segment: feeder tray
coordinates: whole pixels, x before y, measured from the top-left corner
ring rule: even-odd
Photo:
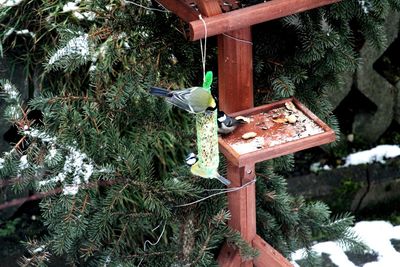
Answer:
[[[315,115],[295,98],[290,98],[284,100],[231,114],[232,117],[243,116],[250,118],[249,123],[239,125],[234,132],[225,136],[219,136],[219,142],[220,150],[230,162],[240,167],[296,152],[302,150],[332,142],[335,140],[335,132],[323,122]],[[244,139],[243,135],[251,132],[256,133],[255,137],[248,139]]]

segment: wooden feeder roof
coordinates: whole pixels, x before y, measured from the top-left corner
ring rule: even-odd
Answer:
[[[339,0],[273,0],[253,5],[247,5],[239,0],[158,0],[162,5],[178,16],[184,21],[188,23],[190,32],[189,38],[193,41],[201,39],[205,37],[205,29],[203,21],[199,19],[199,15],[202,14],[207,30],[207,37],[213,36],[247,27],[267,21],[276,19],[334,3],[341,1]]]

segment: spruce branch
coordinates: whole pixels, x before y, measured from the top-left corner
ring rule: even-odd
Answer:
[[[64,4],[57,1],[25,1],[20,4],[0,10],[0,22],[7,26],[0,34],[0,52],[18,63],[22,61],[27,71],[34,69],[39,78],[37,87],[41,89],[40,95],[30,100],[27,105],[19,103],[17,91],[2,92],[7,106],[5,113],[11,123],[21,122],[18,128],[25,139],[22,155],[15,149],[0,157],[0,175],[19,188],[35,189],[43,193],[60,188],[60,192],[42,199],[43,219],[50,233],[43,242],[51,253],[64,254],[71,263],[78,265],[132,265],[144,258],[147,266],[158,266],[162,257],[165,266],[177,266],[190,263],[190,259],[198,259],[198,265],[215,266],[215,252],[225,239],[235,234],[224,224],[226,199],[222,196],[205,201],[193,208],[177,208],[173,206],[202,198],[216,185],[189,176],[182,162],[187,150],[193,146],[192,124],[189,117],[148,96],[146,88],[157,84],[169,88],[181,88],[199,84],[199,49],[182,38],[182,25],[175,16],[150,12],[136,5],[125,6],[124,1],[115,1],[112,5],[101,0],[87,2],[70,3],[83,17],[84,12],[94,12],[94,19],[79,19],[73,10],[63,12]],[[400,6],[398,0],[367,1],[372,3],[366,15],[358,0],[341,2],[328,7],[278,20],[254,28],[254,52],[255,88],[269,88],[256,92],[255,100],[264,104],[272,99],[295,95],[331,125],[338,125],[325,98],[324,91],[338,89],[339,73],[353,70],[359,63],[354,32],[359,30],[369,43],[382,44],[384,17],[391,8]],[[285,180],[273,171],[286,171],[291,166],[291,158],[268,163],[257,171],[261,178],[257,182],[258,233],[286,255],[300,246],[310,247],[314,233],[321,232],[351,241],[353,237],[342,232],[351,221],[330,216],[324,205],[313,205],[301,198],[288,195]],[[152,226],[167,218],[169,222],[161,243],[147,251],[141,249],[146,236],[153,237]],[[23,130],[25,113],[34,108],[43,112],[42,127],[31,124],[28,131]],[[74,181],[75,172],[82,175],[77,194],[63,195],[64,187]],[[91,172],[70,166],[78,165],[74,158],[83,158],[82,164],[94,166],[89,181],[85,182],[84,175]],[[206,229],[211,221],[214,228],[211,234]],[[183,244],[189,248],[179,257]],[[208,59],[210,63],[215,59],[214,50]],[[245,246],[237,233],[238,246]],[[28,166],[23,168],[25,160],[20,159],[27,155]],[[180,226],[190,220],[191,226]],[[44,66],[44,73],[38,66]]]

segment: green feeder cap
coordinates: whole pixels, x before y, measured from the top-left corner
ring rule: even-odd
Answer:
[[[204,79],[203,84],[203,88],[209,91],[210,90],[213,79],[213,75],[212,71],[207,71],[207,72]]]

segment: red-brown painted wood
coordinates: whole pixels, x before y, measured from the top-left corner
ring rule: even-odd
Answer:
[[[207,26],[207,33],[208,37],[244,28],[267,21],[287,16],[341,1],[339,0],[274,0],[240,9],[239,9],[204,19]],[[190,39],[192,41],[201,39],[205,37],[205,29],[202,21],[198,20],[189,23],[190,31]]]
[[[240,115],[245,116],[253,115],[265,111],[277,108],[283,106],[287,102],[293,102],[297,108],[324,130],[323,133],[318,134],[281,144],[271,147],[267,147],[257,151],[240,155],[235,151],[231,147],[224,139],[224,137],[219,137],[219,146],[220,150],[228,160],[230,162],[240,167],[245,166],[292,153],[313,147],[329,143],[334,141],[336,137],[334,131],[330,128],[321,120],[307,108],[297,100],[293,98],[289,98],[280,101],[250,109],[245,110],[231,114],[231,116],[235,117]]]
[[[230,226],[242,233],[242,236],[246,241],[251,242],[254,238],[256,234],[255,194],[255,184],[253,184],[248,186],[244,189],[233,192],[227,194],[228,200],[228,206],[231,212],[231,219],[229,222]],[[239,187],[253,180],[255,176],[254,166],[238,167],[232,164],[228,163],[227,170],[227,175],[231,182],[230,187]]]
[[[164,6],[167,9],[175,14],[179,17],[184,21],[188,23],[199,19],[199,15],[200,13],[188,5],[182,0],[158,0],[158,2]]]
[[[233,112],[253,107],[253,85],[252,46],[247,43],[241,42],[224,35],[218,36],[218,76],[219,98],[219,109],[228,112]],[[231,219],[229,225],[240,232],[243,238],[250,244],[256,235],[256,210],[255,185],[254,183],[241,190],[227,194],[228,201],[228,205],[231,215]],[[227,176],[231,183],[231,187],[238,187],[254,179],[255,175],[254,164],[248,164],[248,166],[239,168],[228,161],[227,172]],[[219,261],[220,267],[230,266],[253,267],[253,261],[244,261],[239,257],[234,257],[230,263]],[[251,41],[251,33],[250,28],[228,33],[232,37],[248,41]],[[220,256],[224,259],[224,253]]]
[[[222,13],[222,10],[219,4],[219,1],[217,0],[195,0],[199,10],[205,17],[209,17],[217,15]],[[203,26],[204,28],[204,24],[202,24]]]
[[[241,233],[242,238],[248,242],[251,246],[252,241],[256,235],[256,214],[255,183],[254,183],[241,190],[227,193],[228,203],[228,207],[231,214],[231,218],[228,225]],[[227,171],[227,176],[231,181],[230,187],[238,187],[254,179],[255,172],[254,165],[251,167],[242,167],[240,168],[228,162]],[[219,265],[222,267],[226,267],[230,266],[235,267],[253,267],[253,261],[244,261],[240,258],[238,250],[233,250],[230,246],[225,246],[218,258]]]
[[[250,27],[232,32],[228,32],[227,35],[222,35],[218,36],[218,76],[219,98],[219,109],[227,113],[230,113],[252,108],[254,104],[253,87],[253,59],[252,46],[250,43],[238,41],[233,38],[250,42],[252,41],[251,31]]]
[[[239,156],[239,158],[237,158],[228,152],[228,151],[222,143],[220,143],[220,151],[226,156],[227,160],[238,166],[246,166],[246,164],[262,162],[263,161],[274,158],[293,153],[306,149],[318,146],[332,142],[335,140],[335,135],[333,131],[325,132],[320,134],[290,142],[291,143],[286,143],[258,151]]]
[[[284,257],[277,251],[266,242],[259,236],[258,235],[254,238],[253,243],[253,247],[259,250],[259,257],[255,258],[254,261],[254,265],[257,267],[293,267],[293,265]]]
[[[231,246],[227,244],[225,244],[221,250],[217,260],[219,265],[219,266],[230,267],[239,267],[237,266],[244,267],[240,265],[243,263],[242,262],[239,252],[234,248]]]

